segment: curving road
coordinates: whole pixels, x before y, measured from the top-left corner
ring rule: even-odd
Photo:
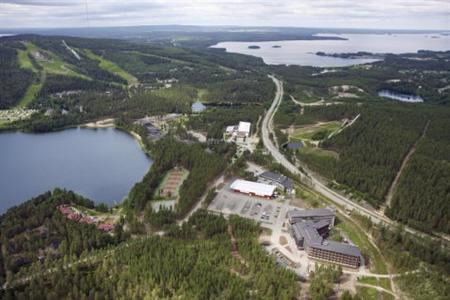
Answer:
[[[299,176],[302,181],[306,180],[310,182],[310,187],[336,204],[352,209],[363,215],[368,217],[373,221],[377,223],[383,223],[389,225],[397,225],[397,222],[393,221],[377,211],[366,208],[354,202],[342,195],[334,191],[321,182],[311,174],[308,174],[301,171],[282,154],[270,138],[270,134],[275,135],[273,129],[273,118],[284,96],[284,90],[282,81],[271,75],[268,77],[272,79],[276,86],[276,93],[272,104],[264,117],[262,125],[262,138],[265,148],[270,152],[274,159],[292,173]],[[428,236],[427,234],[420,232],[409,227],[405,226],[405,231],[420,236]],[[449,238],[441,236],[441,239],[449,241]]]

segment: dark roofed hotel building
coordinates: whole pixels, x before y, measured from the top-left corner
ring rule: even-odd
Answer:
[[[289,220],[291,225],[289,229],[291,235],[294,239],[296,244],[299,249],[305,250],[309,257],[323,261],[340,264],[346,267],[357,268],[361,265],[361,254],[359,249],[355,246],[339,242],[331,241],[325,239],[334,223],[334,214],[332,219],[322,211],[319,210],[319,219],[311,218],[316,210],[306,210],[302,211],[307,218],[302,219],[298,213],[296,213],[301,211],[294,210],[288,212],[288,215],[295,216],[295,218]],[[327,217],[324,219],[320,219],[320,217]]]

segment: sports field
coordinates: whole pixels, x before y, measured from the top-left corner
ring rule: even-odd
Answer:
[[[168,172],[164,177],[160,185],[157,190],[157,196],[168,199],[174,199],[178,198],[179,189],[182,184],[187,177],[189,173],[186,169],[174,168]]]

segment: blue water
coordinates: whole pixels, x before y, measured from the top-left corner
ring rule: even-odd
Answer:
[[[206,108],[207,107],[200,102],[196,102],[192,104],[191,108],[193,113],[199,113],[205,110]]]
[[[380,90],[378,93],[379,96],[382,97],[404,102],[417,103],[423,102],[423,98],[417,95],[399,93],[388,90]]]
[[[127,195],[134,183],[140,181],[153,162],[144,154],[136,140],[128,134],[114,128],[96,129],[76,128],[53,133],[33,134],[16,132],[0,133],[0,214],[12,206],[44,192],[59,187],[72,190],[97,202],[112,204],[119,202]]]
[[[315,54],[320,51],[327,53],[351,53],[362,51],[377,53],[402,53],[411,52],[415,53],[419,50],[424,50],[443,51],[450,50],[450,36],[438,34],[343,34],[338,36],[348,40],[304,40],[282,41],[254,42],[221,42],[211,47],[218,48],[225,48],[227,52],[246,54],[261,57],[267,64],[280,65],[278,64],[324,67],[341,67],[374,62],[378,59],[363,58],[355,59],[348,59],[336,57],[318,56]],[[257,45],[261,49],[248,49],[249,45]],[[321,34],[325,36],[333,36],[333,34]],[[282,46],[274,49],[274,45]]]

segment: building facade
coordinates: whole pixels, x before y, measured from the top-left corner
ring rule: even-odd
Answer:
[[[351,268],[358,268],[361,263],[361,254],[359,248],[349,244],[332,241],[325,239],[334,223],[334,217],[330,218],[325,212],[320,213],[316,210],[310,210],[311,212],[302,214],[306,217],[302,219],[296,211],[292,211],[288,212],[288,216],[291,215],[289,231],[299,249],[306,251],[308,257],[327,262],[339,264]],[[313,215],[317,218],[312,218]]]

